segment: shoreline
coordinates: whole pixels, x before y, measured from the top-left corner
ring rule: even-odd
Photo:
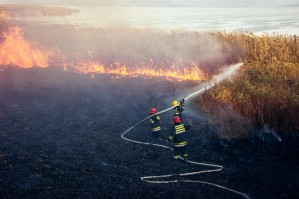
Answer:
[[[2,18],[6,18],[27,17],[49,16],[66,16],[74,14],[80,12],[79,10],[75,9],[68,8],[55,6],[56,7],[48,6],[33,5],[15,4],[0,4],[0,17]]]

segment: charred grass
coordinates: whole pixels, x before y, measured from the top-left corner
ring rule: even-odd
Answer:
[[[184,90],[192,87],[194,83],[175,83],[158,79],[146,80],[142,78],[115,78],[105,75],[96,75],[94,79],[87,75],[72,73],[53,68],[24,70],[12,69],[0,72],[0,87],[1,91],[0,106],[0,195],[4,198],[242,198],[234,194],[208,185],[179,183],[167,184],[150,184],[140,181],[140,176],[188,172],[209,169],[205,167],[197,167],[173,160],[171,151],[150,146],[139,145],[122,140],[120,136],[125,130],[138,121],[146,117],[151,106],[155,106],[160,110],[169,106],[172,100]],[[279,143],[272,140],[268,142],[257,139],[237,140],[221,139],[217,136],[219,128],[211,123],[207,123],[203,120],[188,115],[188,109],[192,108],[187,103],[186,118],[192,122],[193,127],[188,136],[190,160],[224,165],[222,172],[186,177],[179,177],[175,180],[186,179],[209,181],[246,193],[253,198],[298,198],[298,165],[297,161],[298,147],[290,142]],[[128,138],[144,141],[160,142],[152,140],[148,124],[144,122],[127,135]],[[163,136],[168,137],[172,114],[168,112],[162,115]],[[162,141],[159,143],[172,146]]]

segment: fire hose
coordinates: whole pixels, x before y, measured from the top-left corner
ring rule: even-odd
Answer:
[[[195,180],[156,180],[156,179],[172,177],[177,176],[188,176],[200,174],[205,173],[217,172],[222,170],[224,166],[211,164],[197,162],[188,160],[187,162],[191,164],[210,167],[215,168],[213,169],[203,170],[194,172],[174,174],[159,175],[153,176],[147,176],[141,177],[142,181],[155,184],[170,183],[196,183],[210,185],[240,195],[245,198],[250,199],[247,195],[238,191],[216,184],[210,182]],[[234,64],[230,66],[217,75],[213,76],[211,80],[200,85],[200,87],[196,89],[196,91],[187,96],[184,100],[187,100],[192,97],[202,93],[206,90],[210,89],[216,84],[232,76],[242,65],[242,63],[237,63],[239,64]],[[149,119],[152,116],[150,115],[137,123],[122,133],[121,138],[127,141],[132,142],[137,144],[150,145],[164,148],[168,149],[173,150],[173,149],[167,146],[159,144],[144,142],[133,140],[125,137],[125,135],[138,125]],[[173,106],[168,108],[156,113],[156,114],[160,114],[171,110],[177,106]],[[179,158],[182,159],[182,157]]]

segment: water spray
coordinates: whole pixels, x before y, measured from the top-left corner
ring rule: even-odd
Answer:
[[[200,88],[196,89],[198,90],[194,92],[189,95],[185,98],[183,99],[187,100],[190,98],[195,96],[201,94],[207,90],[213,87],[217,84],[221,82],[226,79],[227,79],[237,72],[237,71],[243,64],[244,63],[240,63],[232,65],[227,68],[223,69],[222,72],[219,73],[213,76],[212,79],[207,82],[200,85]]]
[[[189,176],[203,173],[207,173],[221,171],[223,168],[223,166],[219,165],[210,164],[197,162],[188,160],[188,163],[196,165],[206,166],[208,167],[212,167],[215,169],[211,169],[193,172],[177,174],[172,174],[152,176],[147,176],[141,177],[141,180],[145,182],[156,184],[179,183],[177,182],[184,183],[193,183],[204,184],[216,187],[224,190],[229,191],[242,196],[247,199],[251,199],[247,195],[238,191],[216,184],[208,182],[203,181],[189,180],[154,180],[157,179],[166,178],[176,176]],[[219,73],[213,76],[209,81],[199,85],[199,88],[195,89],[197,90],[184,98],[186,100],[203,93],[207,90],[213,87],[224,80],[229,78],[237,72],[239,68],[244,64],[239,62],[238,64],[234,64],[224,69]],[[127,138],[123,136],[126,134],[138,125],[143,122],[149,119],[152,116],[149,116],[132,126],[124,132],[122,133],[121,138],[128,141],[139,144],[149,145],[156,146],[168,149],[173,150],[172,148],[167,146],[158,144],[143,142],[138,141]],[[177,106],[173,106],[168,108],[156,113],[156,114],[160,114],[171,110]],[[182,159],[182,157],[179,158]]]

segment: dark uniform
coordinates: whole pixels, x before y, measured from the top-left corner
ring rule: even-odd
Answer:
[[[186,139],[186,130],[190,129],[191,127],[192,126],[188,124],[186,125],[179,122],[180,123],[175,123],[173,127],[172,128],[171,133],[168,139],[169,141],[173,141],[174,143],[174,159],[178,159],[180,154],[181,155],[182,155],[185,161],[187,161],[187,157],[188,155],[186,149],[187,144]]]
[[[150,120],[151,128],[153,137],[160,139],[161,139],[161,134],[160,119],[159,115],[158,115],[154,114],[156,115],[152,115],[149,120]]]

